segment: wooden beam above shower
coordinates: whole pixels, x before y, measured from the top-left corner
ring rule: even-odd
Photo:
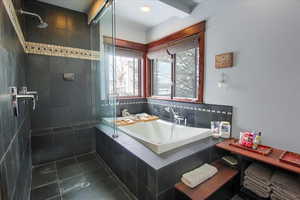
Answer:
[[[103,8],[105,5],[107,1],[108,0],[95,0],[90,9],[88,13],[88,24],[90,24],[93,20],[99,13]]]

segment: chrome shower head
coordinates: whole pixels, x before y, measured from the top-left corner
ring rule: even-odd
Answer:
[[[42,28],[47,28],[48,26],[49,25],[45,22],[43,22],[38,25],[36,26],[39,28],[44,29]]]
[[[30,15],[38,18],[40,23],[36,26],[39,28],[44,28],[48,27],[48,24],[42,20],[42,18],[38,14],[22,10],[21,8],[19,11],[22,15],[23,14]]]

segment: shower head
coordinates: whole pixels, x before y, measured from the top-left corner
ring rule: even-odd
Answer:
[[[47,28],[48,26],[49,25],[45,22],[43,22],[38,25],[36,26],[39,28],[44,29],[42,28]]]
[[[33,16],[38,18],[40,23],[36,26],[39,28],[44,28],[48,27],[48,24],[42,20],[42,18],[38,14],[22,10],[21,8],[19,11],[20,14],[24,14]]]

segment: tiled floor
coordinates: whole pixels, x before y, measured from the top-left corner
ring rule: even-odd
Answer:
[[[39,166],[33,168],[32,179],[32,183],[31,200],[133,200],[135,199],[123,184],[115,177],[111,171],[95,152],[89,154],[81,155],[54,162]]]

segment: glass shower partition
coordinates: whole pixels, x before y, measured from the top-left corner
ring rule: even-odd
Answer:
[[[92,61],[92,76],[94,80],[92,80],[92,90],[94,91],[94,95],[93,102],[95,106],[94,111],[97,120],[99,120],[103,126],[108,126],[113,128],[113,133],[111,133],[113,137],[117,136],[116,126],[114,122],[116,120],[117,110],[117,100],[115,74],[116,74],[115,59],[115,4],[114,0],[110,0],[102,10],[96,18],[91,26],[91,44],[92,50],[100,52],[99,60]]]

